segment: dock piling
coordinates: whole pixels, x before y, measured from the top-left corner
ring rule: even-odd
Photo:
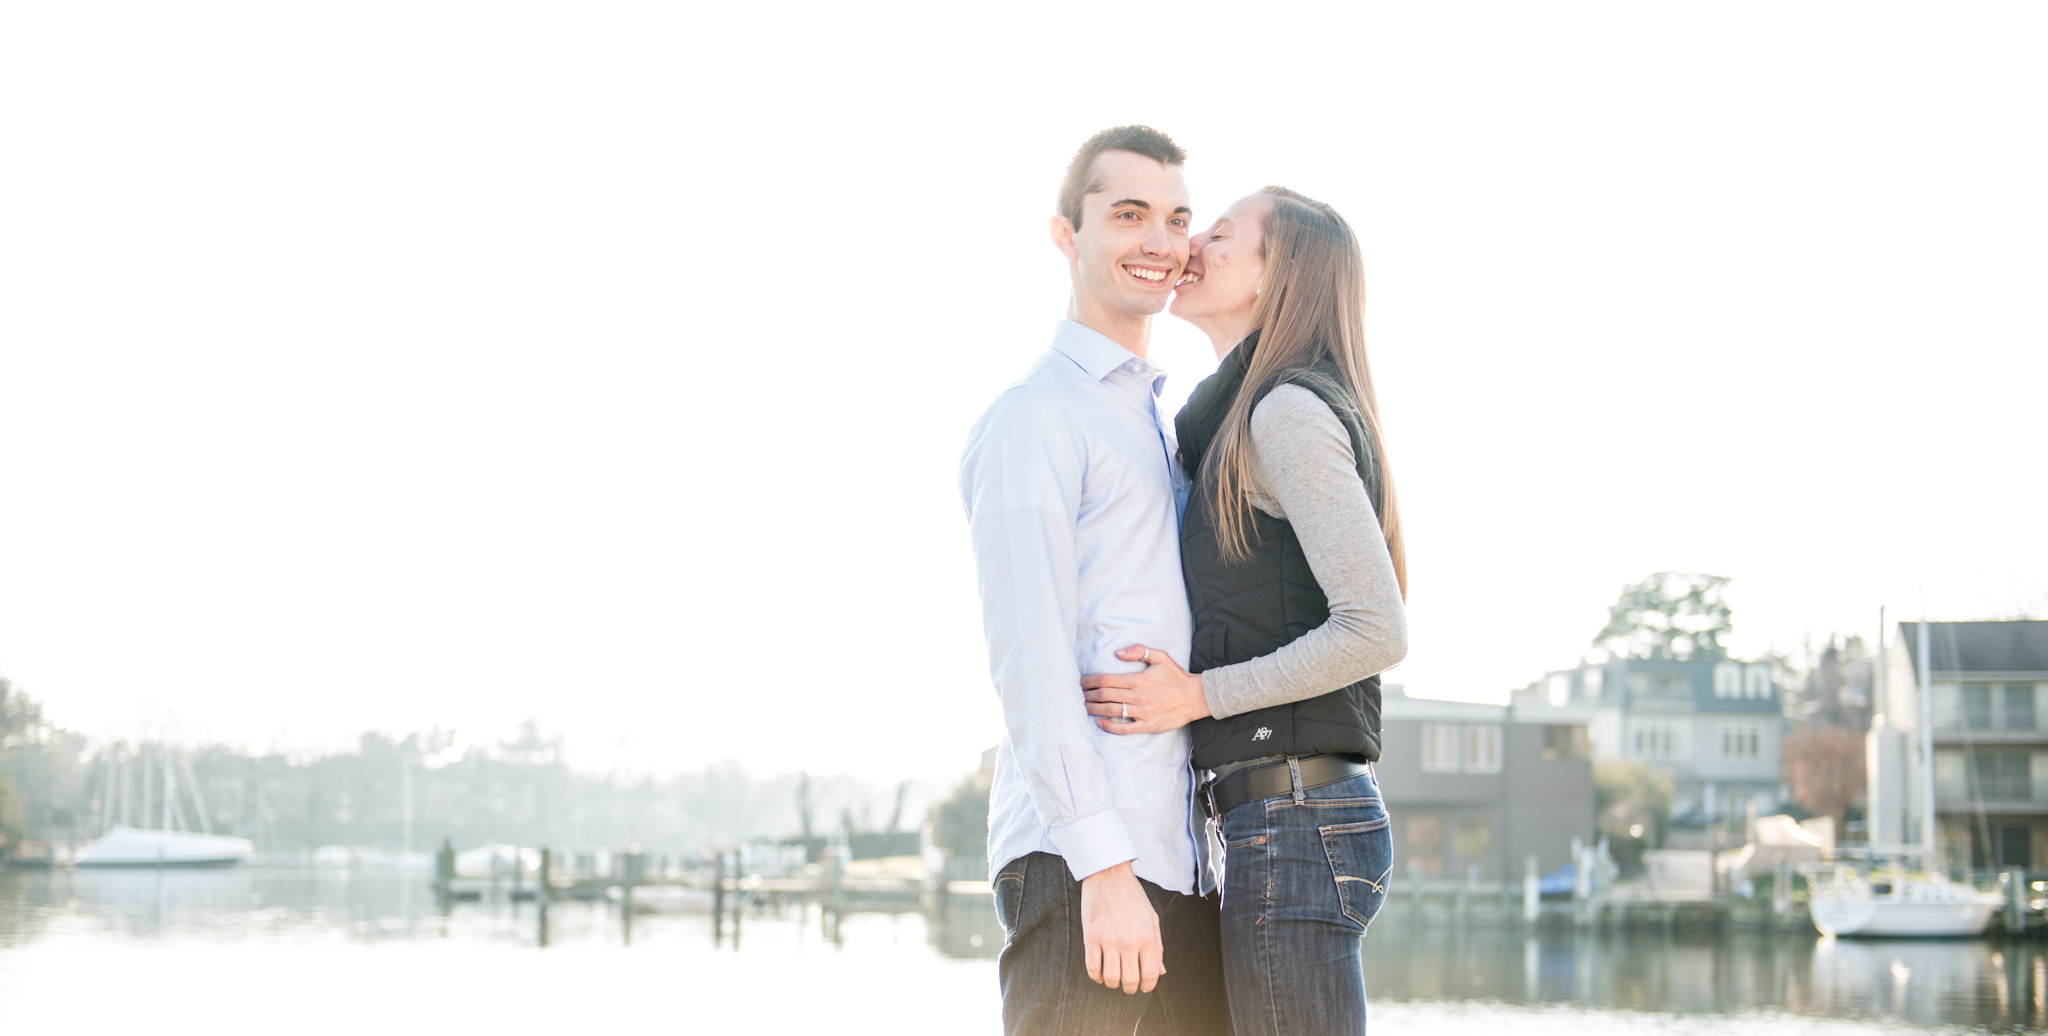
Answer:
[[[2014,935],[2022,934],[2026,926],[2026,913],[2028,905],[2028,885],[2025,869],[2013,868],[2006,872],[2006,888],[2005,919],[2007,932]]]
[[[1540,912],[1540,876],[1538,856],[1531,854],[1525,857],[1523,889],[1523,918],[1525,922],[1533,923],[1538,919]]]

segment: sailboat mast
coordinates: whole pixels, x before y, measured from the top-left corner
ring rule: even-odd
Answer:
[[[172,820],[175,797],[175,772],[171,762],[171,752],[167,745],[160,752],[163,769],[163,801],[161,829],[167,832],[173,830]]]
[[[1926,854],[1924,866],[1931,869],[1937,866],[1935,824],[1936,818],[1935,785],[1933,766],[1934,747],[1931,678],[1931,644],[1930,625],[1926,618],[1923,600],[1923,614],[1918,625],[1919,685],[1923,721],[1921,725],[1923,798],[1925,809],[1921,841]]]
[[[208,835],[213,834],[206,803],[203,797],[201,787],[191,763],[189,752],[179,758],[190,793],[193,799],[197,818],[202,832]]]

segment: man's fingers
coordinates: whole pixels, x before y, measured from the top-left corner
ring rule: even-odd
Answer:
[[[1102,955],[1102,984],[1113,989],[1124,984],[1124,955],[1106,946],[1091,949]]]
[[[1151,650],[1143,645],[1131,645],[1116,652],[1117,656],[1128,661],[1139,661],[1144,660]]]
[[[1143,973],[1140,962],[1140,952],[1135,948],[1124,950],[1120,955],[1120,965],[1121,987],[1126,994],[1136,994],[1143,984]]]
[[[1150,992],[1154,990],[1159,980],[1166,972],[1163,962],[1163,946],[1158,943],[1150,943],[1140,949],[1140,965],[1142,978],[1141,991]]]
[[[1091,981],[1100,983],[1105,981],[1102,964],[1104,955],[1100,943],[1089,939],[1085,944],[1085,962],[1087,974]]]
[[[1099,717],[1122,718],[1125,714],[1125,707],[1123,703],[1115,702],[1090,702],[1084,706],[1088,714]]]

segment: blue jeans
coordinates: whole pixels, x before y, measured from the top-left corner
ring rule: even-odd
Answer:
[[[1297,777],[1293,793],[1239,805],[1224,816],[1221,825],[1226,854],[1221,923],[1225,976],[1236,1036],[1327,1036],[1366,1033],[1366,999],[1361,967],[1361,938],[1384,902],[1393,863],[1389,817],[1373,775],[1367,773],[1304,792]]]

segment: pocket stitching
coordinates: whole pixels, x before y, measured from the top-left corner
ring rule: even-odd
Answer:
[[[994,905],[998,907],[998,914],[1003,900],[1004,883],[1012,883],[1016,886],[1017,898],[1017,912],[1021,912],[1023,904],[1023,896],[1026,886],[1024,875],[1017,872],[1006,871],[999,874],[997,880],[992,886]],[[1004,923],[1006,938],[1015,936],[1011,925]]]
[[[1389,827],[1390,817],[1384,815],[1373,820],[1350,824],[1324,826],[1318,829],[1324,843],[1326,856],[1332,872],[1336,891],[1345,916],[1366,929],[1380,910],[1375,907],[1371,917],[1362,916],[1355,911],[1345,886],[1346,882],[1358,882],[1372,887],[1381,897],[1380,907],[1384,906],[1387,893],[1387,884],[1394,866],[1390,852],[1388,865],[1377,881],[1367,878],[1344,875],[1339,869],[1332,841],[1333,836],[1352,834],[1367,834]]]
[[[1384,815],[1372,820],[1340,825],[1331,825],[1318,828],[1323,835],[1342,834],[1367,833],[1385,828],[1390,824],[1390,816]]]

